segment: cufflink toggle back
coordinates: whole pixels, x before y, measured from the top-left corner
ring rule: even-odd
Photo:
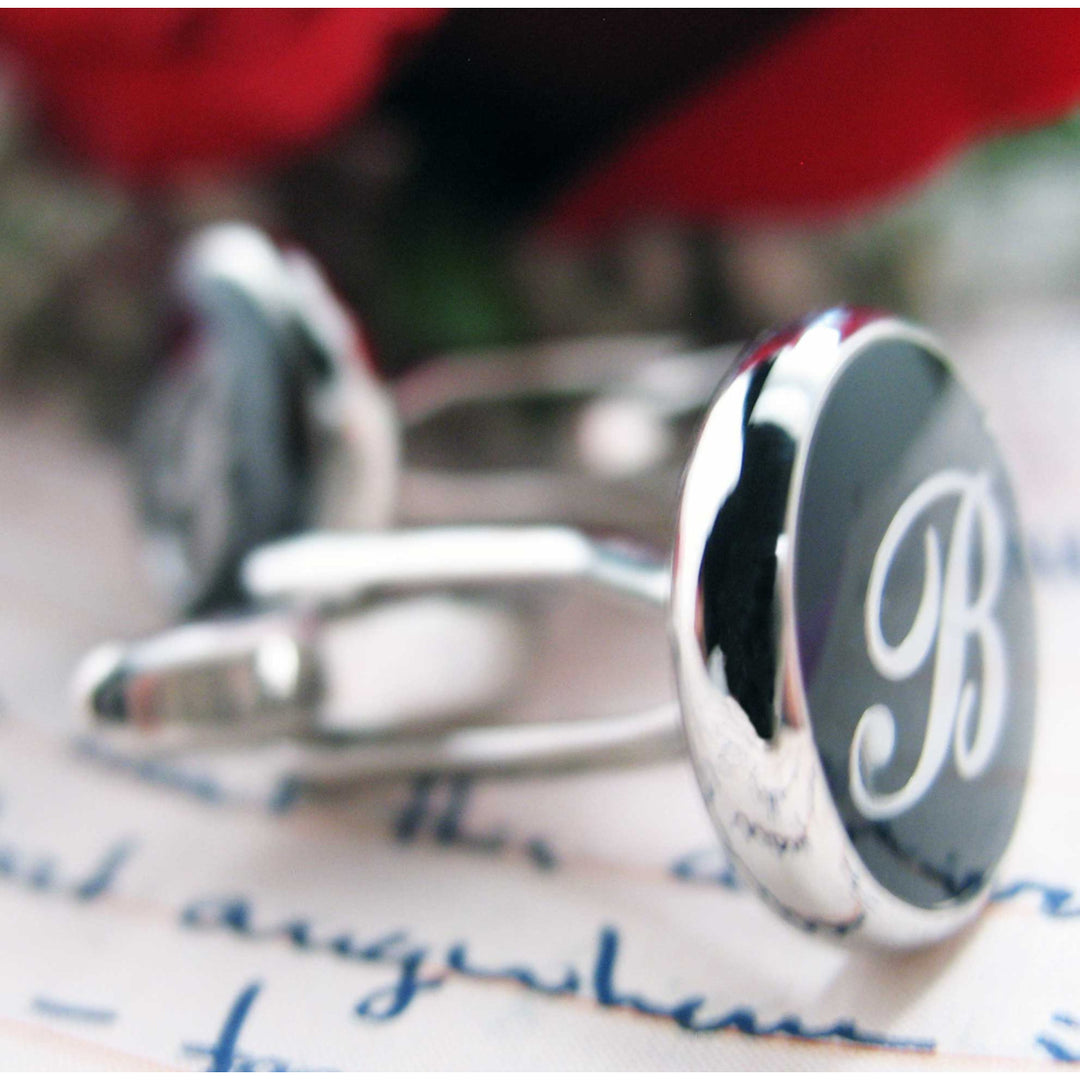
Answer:
[[[733,857],[769,902],[802,926],[903,947],[930,941],[957,930],[980,910],[1017,819],[1029,758],[1034,718],[1034,620],[1016,510],[1006,474],[978,411],[952,375],[937,346],[920,332],[887,317],[836,309],[751,348],[712,401],[685,474],[671,564],[569,527],[465,526],[375,534],[314,534],[269,545],[248,556],[241,573],[249,594],[272,608],[286,602],[303,611],[337,611],[386,594],[575,580],[667,610],[680,703],[634,716],[545,725],[474,726],[408,736],[366,733],[343,745],[303,733],[313,779],[412,770],[468,771],[620,760],[677,746],[679,718],[709,811]],[[139,681],[161,673],[168,634],[150,652],[120,651],[83,671],[84,703],[99,719],[124,720]]]

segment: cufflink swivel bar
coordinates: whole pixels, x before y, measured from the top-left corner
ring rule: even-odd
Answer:
[[[630,716],[540,724],[482,724],[469,731],[444,732],[464,717],[498,708],[524,673],[524,628],[502,603],[445,595],[446,590],[483,590],[576,584],[663,612],[669,594],[669,569],[654,555],[562,526],[454,526],[378,533],[312,534],[266,546],[249,556],[241,573],[249,594],[266,612],[189,624],[132,646],[102,645],[86,658],[76,679],[81,711],[105,730],[132,729],[143,752],[155,745],[173,751],[219,742],[263,741],[289,736],[303,739],[303,777],[316,784],[382,773],[516,770],[615,763],[680,752],[684,747],[676,704],[658,707]],[[381,693],[364,682],[363,671],[378,672]],[[386,668],[397,672],[397,686],[387,687]],[[408,593],[437,594],[408,601]]]

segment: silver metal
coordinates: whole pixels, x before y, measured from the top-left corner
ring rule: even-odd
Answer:
[[[739,352],[736,346],[687,353],[674,338],[622,338],[586,339],[436,358],[399,380],[392,388],[403,427],[404,460],[399,513],[401,522],[460,523],[477,521],[560,522],[624,532],[668,546],[680,479],[697,430],[721,375],[732,367]]]
[[[737,355],[734,348],[679,355],[673,338],[609,337],[437,358],[391,385],[378,379],[359,328],[310,257],[249,225],[226,223],[196,232],[177,258],[173,292],[194,333],[170,363],[141,416],[136,459],[148,570],[174,609],[186,615],[214,612],[238,601],[236,570],[242,556],[262,543],[309,529],[379,528],[400,523],[553,522],[620,530],[667,546],[681,471],[718,375]]]
[[[554,583],[574,580],[662,608],[666,604],[670,581],[666,564],[653,550],[628,542],[599,541],[576,529],[557,526],[461,526],[362,534],[311,534],[265,546],[248,557],[240,574],[250,596],[264,602],[296,601],[309,605],[338,605],[357,600],[374,591]]]
[[[190,623],[131,645],[101,644],[81,664],[72,683],[79,714],[120,748],[141,753],[181,752],[215,746],[266,742],[282,738],[368,741],[434,731],[467,717],[472,723],[505,705],[521,682],[528,660],[528,642],[521,618],[505,604],[494,600],[432,594],[364,605],[363,609],[334,616],[305,607]]]
[[[299,248],[275,245],[264,233],[248,225],[230,223],[209,227],[195,236],[181,254],[177,266],[178,291],[190,306],[210,308],[209,296],[221,285],[232,289],[258,308],[282,335],[298,328],[316,352],[303,374],[306,391],[302,398],[315,439],[315,518],[331,528],[366,528],[382,526],[390,522],[397,500],[400,439],[393,401],[378,377],[358,324],[337,296],[314,259]]]
[[[234,600],[235,566],[251,547],[315,521],[332,528],[368,528],[388,525],[398,500],[399,428],[390,396],[376,376],[358,327],[310,257],[298,250],[280,247],[252,226],[230,223],[202,229],[181,251],[175,270],[174,295],[191,331],[162,375],[137,424],[136,457],[148,572],[175,609],[189,613],[215,609]]]
[[[248,595],[270,611],[219,629],[187,628],[149,644],[88,659],[79,686],[82,709],[98,723],[141,724],[139,680],[167,680],[180,671],[205,675],[214,656],[225,672],[194,717],[218,729],[238,724],[246,732],[264,720],[269,737],[287,732],[297,741],[300,775],[316,783],[339,783],[387,773],[521,770],[629,762],[682,749],[679,718],[713,823],[736,861],[775,909],[807,929],[906,948],[943,938],[973,919],[988,898],[990,879],[945,904],[919,905],[889,891],[864,863],[834,801],[815,737],[796,622],[794,554],[807,459],[824,403],[854,355],[881,341],[914,346],[940,358],[932,338],[896,320],[843,309],[814,318],[747,351],[736,368],[726,366],[686,471],[671,562],[645,546],[596,537],[570,526],[448,526],[368,534],[317,533],[264,546],[246,558],[240,576]],[[325,684],[311,645],[340,618],[419,593],[452,591],[455,597],[572,583],[667,616],[680,700],[638,713],[541,725],[498,723],[497,708],[481,724],[444,714],[424,731],[409,719],[407,701],[382,723],[325,724],[320,718],[319,687]],[[727,678],[726,655],[718,665],[707,644],[703,570],[719,520],[736,510],[746,531],[729,539],[735,579],[766,566],[761,651],[768,665],[755,676],[764,712]],[[272,704],[257,661],[269,640],[280,657],[282,705]],[[766,428],[777,435],[787,455],[777,466],[749,436]],[[780,500],[776,526],[756,525],[754,512],[767,498]],[[748,494],[743,481],[761,476],[780,485]],[[514,666],[497,659],[490,668],[500,678]],[[152,721],[170,721],[171,711],[154,708]],[[887,759],[893,750],[877,746],[874,761]],[[722,615],[737,629],[743,612]]]
[[[372,742],[328,743],[310,738],[295,744],[292,773],[308,783],[322,787],[353,785],[372,778],[425,774],[508,774],[645,764],[685,755],[686,748],[679,706],[672,701],[635,714],[590,718],[580,718],[548,723],[515,723],[465,727],[420,738],[398,738]]]
[[[241,576],[252,598],[278,607],[263,613],[191,623],[131,646],[103,645],[86,657],[74,680],[79,715],[103,729],[137,731],[144,749],[183,750],[223,741],[266,741],[284,736],[364,742],[395,738],[499,709],[524,678],[528,651],[527,629],[519,609],[459,592],[574,583],[661,613],[666,605],[670,576],[659,556],[638,545],[599,541],[569,527],[453,526],[382,533],[313,534],[265,546],[247,558]],[[570,739],[573,749],[548,746],[533,725],[508,730],[479,755],[525,763],[529,754],[508,748],[516,730],[549,761],[613,754],[624,758],[642,738],[650,749],[658,742],[653,711],[645,721],[624,727],[619,720],[590,723]],[[452,765],[474,740],[445,740]],[[438,751],[433,744],[408,752],[438,765]],[[339,775],[364,756],[359,752],[333,769]]]
[[[777,578],[773,732],[764,738],[716,669],[711,670],[702,632],[701,570],[707,542],[721,509],[731,500],[747,464],[748,399],[757,367],[772,362],[766,385],[752,406],[755,421],[777,426],[796,451],[789,491],[801,492],[809,448],[823,401],[854,355],[877,341],[912,342],[941,357],[941,349],[930,336],[898,320],[839,310],[766,341],[743,360],[743,370],[711,409],[686,472],[675,544],[671,608],[672,641],[687,741],[710,814],[732,857],[771,905],[799,925],[890,946],[911,947],[947,937],[972,920],[985,905],[992,887],[991,880],[961,902],[930,909],[904,902],[879,884],[852,845],[828,787],[814,733],[797,638],[793,555],[800,498],[789,497],[781,534],[775,540]],[[758,537],[743,537],[747,550],[753,550]]]

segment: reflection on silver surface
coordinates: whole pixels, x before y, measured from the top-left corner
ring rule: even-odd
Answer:
[[[893,945],[910,946],[944,937],[973,918],[985,903],[992,885],[988,875],[949,902],[928,907],[903,900],[867,869],[839,812],[823,766],[821,735],[831,717],[820,717],[817,732],[808,702],[807,657],[801,653],[795,590],[795,526],[808,493],[803,483],[807,456],[825,402],[850,360],[878,343],[909,343],[939,358],[940,349],[923,334],[897,321],[838,311],[820,317],[805,330],[768,341],[711,410],[687,472],[674,557],[672,625],[680,697],[689,747],[710,813],[731,854],[773,906],[802,926]],[[923,816],[921,829],[965,830],[965,814],[949,807],[950,820],[943,825]],[[856,622],[862,623],[862,594],[830,596],[835,607],[855,603]],[[864,646],[847,637],[836,648],[854,661]],[[859,689],[863,675],[850,663],[842,676]],[[853,508],[829,505],[825,511],[844,520]],[[862,421],[870,432],[888,418],[867,415]],[[1015,799],[1006,791],[1001,813],[1014,814]],[[852,532],[839,541],[854,547],[863,540]],[[769,492],[787,492],[779,503],[769,507]],[[752,662],[738,655],[753,643]],[[913,862],[916,856],[897,851],[897,856]],[[1021,728],[1032,718],[1017,716]]]
[[[356,325],[309,256],[278,245],[254,227],[224,223],[195,234],[178,259],[176,293],[193,333],[169,365],[142,413],[135,453],[150,575],[179,612],[204,615],[240,599],[236,572],[244,555],[263,543],[310,529],[376,528],[401,523],[552,522],[626,531],[664,546],[669,543],[680,474],[712,391],[737,354],[733,348],[683,355],[669,338],[601,338],[434,359],[391,386],[378,382]]]
[[[176,298],[190,325],[190,334],[161,377],[137,425],[135,454],[150,573],[175,608],[190,613],[217,609],[236,599],[235,571],[242,556],[259,543],[298,531],[314,519],[339,528],[385,526],[397,501],[398,433],[389,398],[376,379],[357,328],[310,258],[297,251],[280,249],[256,228],[224,223],[196,233],[177,259]]]
[[[182,751],[213,745],[267,742],[284,736],[362,740],[439,728],[463,717],[476,718],[501,707],[519,686],[526,668],[529,649],[524,624],[502,603],[440,595],[428,595],[369,605],[364,610],[337,617],[314,612],[276,612],[187,624],[132,645],[104,644],[85,657],[74,678],[74,697],[79,715],[99,726],[114,741],[139,752]]]
[[[641,546],[596,538],[567,526],[454,526],[363,534],[317,533],[265,546],[248,556],[240,576],[251,598],[329,620],[414,591],[481,592],[574,583],[669,614],[680,702],[622,716],[546,725],[497,724],[415,734],[406,703],[381,726],[334,729],[310,723],[304,678],[310,646],[299,624],[283,627],[277,614],[257,615],[235,625],[236,643],[219,646],[205,628],[190,628],[89,664],[82,698],[91,715],[104,724],[117,672],[138,671],[139,680],[165,675],[203,647],[232,649],[224,668],[244,671],[236,688],[219,679],[244,724],[260,710],[300,738],[301,767],[315,783],[404,771],[517,770],[639,760],[644,754],[679,750],[678,712],[708,809],[730,852],[773,906],[807,929],[896,946],[913,946],[946,936],[976,916],[990,892],[989,877],[936,907],[910,902],[884,884],[864,863],[842,816],[822,758],[821,730],[815,731],[796,607],[793,542],[803,503],[807,455],[825,404],[852,357],[879,342],[915,346],[934,358],[934,370],[945,380],[948,371],[934,342],[900,322],[866,313],[838,309],[755,346],[723,383],[707,415],[686,475],[671,566]],[[292,685],[294,711],[275,711],[268,698]],[[210,694],[211,712],[234,718]],[[194,666],[215,667],[206,652]],[[155,706],[152,719],[170,719]]]
[[[435,359],[399,381],[393,389],[403,424],[405,462],[401,490],[400,520],[412,522],[545,521],[624,531],[659,544],[669,544],[680,477],[701,419],[718,383],[734,363],[738,349],[729,347],[694,353],[680,352],[670,339],[598,338]]]
[[[660,607],[666,602],[669,583],[666,567],[653,551],[639,544],[597,541],[579,530],[557,526],[452,526],[362,534],[312,534],[266,546],[247,557],[241,575],[251,596],[264,601],[296,601],[307,604],[340,604],[373,592],[396,589],[497,586],[575,581],[596,586]]]

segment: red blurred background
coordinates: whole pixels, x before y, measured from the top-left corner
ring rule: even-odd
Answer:
[[[82,379],[110,423],[120,420],[161,335],[164,272],[179,236],[202,221],[224,216],[246,217],[311,248],[364,319],[388,372],[441,349],[603,329],[680,329],[707,341],[751,331],[786,307],[834,299],[908,305],[896,265],[838,275],[792,264],[791,246],[773,243],[776,230],[838,228],[902,203],[971,144],[1062,119],[1080,98],[1080,12],[1009,10],[215,10],[0,11],[0,71],[4,76],[5,179],[0,182],[0,235],[8,202],[15,239],[5,257],[23,274],[0,317],[15,380],[61,371]]]

